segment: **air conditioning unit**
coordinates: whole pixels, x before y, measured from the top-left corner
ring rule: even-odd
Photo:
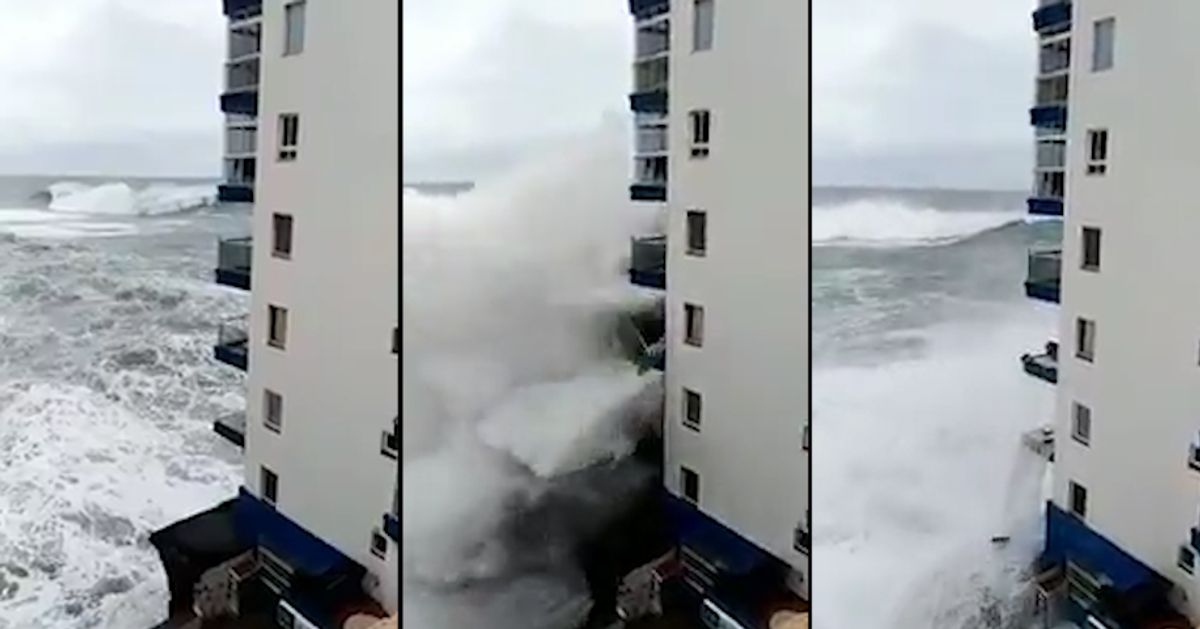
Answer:
[[[320,629],[316,624],[308,620],[285,600],[280,600],[277,610],[277,615],[276,619],[278,626],[284,629]]]

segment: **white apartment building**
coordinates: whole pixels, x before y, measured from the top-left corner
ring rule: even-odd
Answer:
[[[245,479],[238,497],[220,508],[182,522],[160,547],[172,583],[173,611],[192,597],[189,587],[222,579],[260,583],[268,594],[233,586],[244,611],[266,599],[284,626],[329,626],[347,606],[364,606],[371,598],[381,611],[396,613],[399,605],[398,392],[399,217],[398,42],[399,4],[388,0],[225,0],[232,43],[253,22],[257,65],[262,68],[253,108],[257,116],[252,237],[220,242],[216,282],[251,291],[250,310],[245,322],[223,326],[214,352],[217,359],[248,372],[245,419],[221,419],[214,429],[244,449]],[[226,513],[229,540],[216,553],[189,522]],[[166,558],[189,556],[181,569]]]
[[[1041,51],[1037,95],[1031,121],[1039,127],[1038,191],[1030,202],[1030,210],[1048,214],[1056,191],[1063,220],[1062,254],[1032,257],[1027,289],[1031,297],[1060,303],[1060,350],[1054,358],[1057,392],[1052,499],[1047,507],[1042,600],[1082,627],[1187,627],[1200,620],[1200,581],[1196,576],[1200,537],[1200,290],[1187,288],[1188,270],[1200,265],[1194,234],[1200,234],[1200,214],[1192,211],[1194,182],[1200,163],[1189,139],[1195,110],[1200,107],[1200,84],[1187,53],[1194,45],[1200,5],[1175,1],[1074,0],[1042,2],[1033,16]],[[1065,185],[1049,183],[1048,172],[1062,172]]]
[[[690,583],[699,591],[719,590],[721,580],[755,580],[766,571],[806,600],[809,589],[808,455],[809,275],[808,3],[785,0],[630,0],[636,31],[633,108],[636,130],[634,200],[667,204],[666,254],[657,276],[635,260],[633,282],[666,289],[667,336],[664,479]]]

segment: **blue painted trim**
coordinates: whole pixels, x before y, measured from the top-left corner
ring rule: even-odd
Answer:
[[[1124,591],[1160,578],[1156,572],[1089,527],[1084,521],[1064,511],[1052,502],[1048,502],[1046,513],[1046,547],[1044,557],[1057,564],[1069,560],[1094,573],[1101,574],[1110,579],[1115,590]]]
[[[637,20],[647,19],[670,11],[670,4],[669,0],[629,0],[629,11]]]
[[[632,111],[640,113],[659,113],[666,114],[668,110],[668,92],[664,89],[655,90],[631,93],[629,99],[630,107]]]
[[[399,543],[400,526],[398,518],[393,514],[388,513],[383,516],[383,531],[394,542]]]
[[[244,447],[245,443],[244,433],[238,431],[233,427],[219,421],[214,421],[213,427],[215,432],[235,445],[239,447]]]
[[[224,93],[220,95],[220,110],[224,113],[235,113],[251,115],[257,115],[258,111],[258,90],[250,90],[228,93]]]
[[[1047,105],[1043,106],[1036,106],[1030,109],[1030,124],[1036,127],[1060,129],[1065,129],[1067,124],[1067,107],[1064,105]]]
[[[241,486],[235,508],[235,515],[239,536],[271,551],[299,573],[312,577],[320,577],[344,570],[349,571],[357,567],[356,563],[335,548],[311,533],[274,508],[258,499],[245,488]]]
[[[1057,384],[1057,368],[1047,367],[1036,362],[1034,356],[1030,354],[1026,354],[1021,357],[1024,370],[1027,374],[1043,380],[1052,384]]]
[[[643,287],[658,289],[666,289],[666,269],[642,270],[630,269],[629,274],[631,283]]]
[[[214,358],[219,361],[244,371],[248,370],[248,352],[245,344],[239,344],[237,345],[218,345],[214,346]]]
[[[1071,27],[1072,19],[1071,13],[1073,4],[1069,1],[1064,1],[1042,7],[1034,11],[1032,15],[1033,27],[1035,31],[1043,35],[1057,33],[1067,30]]]
[[[218,192],[217,197],[218,201],[223,202],[235,203],[240,202],[252,203],[254,200],[254,188],[248,185],[230,184],[218,185]]]
[[[630,186],[630,198],[635,201],[667,201],[667,188],[665,184],[634,184]]]
[[[688,502],[664,491],[666,514],[680,544],[688,546],[703,556],[725,574],[745,575],[764,565],[776,561],[773,556],[705,514]]]
[[[1027,281],[1025,284],[1025,290],[1027,297],[1053,303],[1060,303],[1060,285],[1058,282],[1048,283]]]
[[[227,286],[244,290],[250,290],[251,286],[251,275],[249,270],[233,269],[223,269],[217,268],[214,273],[216,283]]]
[[[229,16],[243,12],[252,9],[256,9],[261,11],[262,0],[223,0],[223,15]]]
[[[1047,216],[1064,216],[1064,203],[1062,199],[1046,197],[1047,198],[1031,197],[1027,199],[1027,205],[1029,214]]]

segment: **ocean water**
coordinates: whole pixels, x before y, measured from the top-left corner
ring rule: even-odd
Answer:
[[[1039,516],[1044,499],[1045,465],[1020,445],[1020,433],[1052,421],[1053,387],[1023,374],[1017,357],[1053,339],[1058,309],[1024,298],[1025,251],[1060,240],[1060,224],[1026,218],[1023,193],[914,190],[816,189],[813,213],[813,431],[814,517],[813,614],[824,626],[959,629],[971,627],[1019,627],[1027,624],[1027,569],[1041,543]],[[992,544],[993,536],[1010,536],[1008,544]]]
[[[241,479],[240,452],[211,431],[214,418],[244,409],[244,375],[210,358],[218,322],[246,312],[247,295],[212,282],[217,237],[248,234],[250,216],[245,206],[215,206],[213,181],[63,179],[52,177],[0,177],[0,542],[0,629],[152,626],[166,615],[166,580],[147,535],[154,530],[233,495]]]

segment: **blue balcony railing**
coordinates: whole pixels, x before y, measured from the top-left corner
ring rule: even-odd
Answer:
[[[1048,216],[1063,216],[1064,212],[1064,203],[1061,198],[1045,197],[1029,197],[1027,201],[1028,210],[1030,214]]]
[[[631,110],[638,113],[655,113],[666,114],[668,109],[668,93],[666,89],[655,89],[653,90],[641,91],[630,94],[629,99]]]
[[[1046,4],[1034,11],[1032,16],[1034,30],[1043,35],[1056,33],[1068,30],[1071,26],[1071,19],[1072,3],[1068,1],[1059,1]]]
[[[244,371],[248,369],[248,340],[247,317],[242,317],[226,321],[219,326],[217,343],[214,347],[214,357],[219,361]]]
[[[670,4],[669,0],[629,0],[629,9],[631,14],[638,19],[645,19],[666,13],[670,10]]]
[[[236,16],[246,14],[253,14],[261,12],[262,0],[223,0],[223,13],[227,16]]]
[[[394,542],[399,543],[399,529],[400,529],[398,517],[396,515],[388,513],[383,516],[383,531]]]
[[[240,447],[244,447],[245,441],[245,432],[246,418],[244,413],[235,413],[230,415],[219,418],[214,421],[214,431],[235,445]]]
[[[1025,286],[1027,297],[1055,303],[1059,303],[1060,299],[1061,268],[1062,254],[1061,250],[1046,250],[1044,251],[1033,251],[1028,254],[1028,271]]]
[[[630,199],[637,201],[667,201],[667,187],[665,183],[638,183],[630,186]]]
[[[254,189],[252,185],[244,184],[227,183],[218,185],[217,199],[221,202],[226,203],[252,203],[254,200]]]
[[[220,110],[224,113],[232,113],[250,115],[256,116],[258,112],[258,92],[255,88],[254,90],[245,90],[221,93],[220,98]]]
[[[250,237],[222,239],[218,241],[218,262],[214,273],[216,282],[223,285],[246,290],[250,289],[251,281],[252,241]]]
[[[1028,374],[1055,385],[1058,379],[1058,367],[1057,362],[1058,346],[1056,342],[1051,341],[1046,344],[1045,352],[1041,354],[1024,354],[1021,359],[1024,371]]]
[[[1067,106],[1064,104],[1054,104],[1037,106],[1030,109],[1030,124],[1036,127],[1059,129],[1065,129],[1067,122]]]
[[[666,253],[667,241],[666,236],[660,235],[645,237],[633,238],[631,242],[631,260],[629,272],[631,283],[640,286],[659,289],[666,289]]]

